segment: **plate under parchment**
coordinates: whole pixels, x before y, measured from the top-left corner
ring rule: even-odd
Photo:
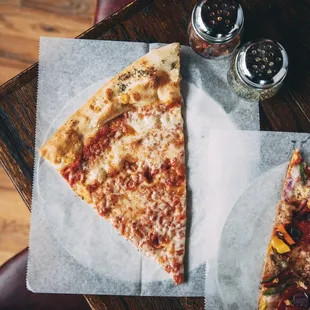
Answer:
[[[259,284],[262,271],[265,253],[269,242],[274,218],[276,212],[276,208],[279,201],[283,182],[288,164],[286,163],[275,167],[264,173],[251,184],[239,199],[233,208],[225,224],[221,237],[220,246],[217,263],[218,283],[223,303],[227,309],[241,310],[246,309],[256,309],[259,290]]]
[[[67,252],[83,265],[107,276],[138,283],[141,269],[143,273],[143,282],[154,281],[171,280],[168,274],[151,259],[144,257],[140,259],[141,255],[131,243],[117,233],[110,223],[99,217],[88,205],[75,195],[69,186],[55,170],[45,161],[40,159],[37,178],[40,199],[43,203],[44,212],[53,234]],[[187,81],[182,81],[183,96],[186,106],[185,116],[188,121],[187,131],[189,136],[188,143],[188,149],[196,148],[195,154],[188,153],[187,163],[190,171],[189,182],[189,188],[195,188],[195,193],[191,194],[195,209],[188,205],[191,211],[190,244],[188,263],[188,272],[195,272],[205,261],[204,251],[208,248],[203,244],[204,231],[202,225],[205,213],[204,203],[198,203],[205,200],[205,189],[200,187],[201,173],[206,165],[205,157],[199,155],[204,154],[207,146],[207,128],[214,128],[216,124],[224,129],[234,129],[234,125],[220,106],[206,93]],[[106,81],[106,79],[91,85],[66,105],[55,120],[47,134],[46,139],[51,136],[54,131]],[[53,187],[42,192],[40,185],[47,178]],[[202,128],[205,123],[206,132],[198,132],[195,127]],[[206,139],[201,142],[201,135],[206,135]]]

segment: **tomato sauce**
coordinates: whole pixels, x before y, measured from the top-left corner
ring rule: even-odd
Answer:
[[[302,292],[306,292],[295,285],[289,288],[283,293],[282,298],[277,307],[276,310],[293,310],[306,309],[308,308],[303,308],[299,306],[295,305],[297,306],[292,305],[288,306],[285,304],[285,300],[290,300],[291,302],[295,294]],[[308,295],[308,292],[307,293]]]
[[[110,144],[111,140],[119,129],[124,123],[125,116],[123,115],[122,115],[118,117],[109,122],[102,126],[102,127],[90,141],[84,146],[83,151],[83,159],[86,160],[90,159],[99,154],[107,149]]]
[[[306,243],[306,244],[310,244],[310,221],[303,220],[298,223],[298,227],[301,231],[302,232],[302,236],[300,242],[301,244]]]
[[[61,174],[64,178],[70,185],[72,187],[75,183],[79,181],[83,181],[85,178],[84,173],[83,175],[82,161],[83,160],[79,159],[67,166],[61,170]]]
[[[167,111],[175,107],[177,107],[181,105],[181,101],[180,100],[176,100],[178,101],[175,101],[171,103],[169,103],[166,107],[166,111]]]

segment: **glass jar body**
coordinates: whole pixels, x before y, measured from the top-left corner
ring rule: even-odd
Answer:
[[[243,81],[237,71],[237,64],[236,62],[238,58],[238,52],[232,60],[227,76],[228,83],[231,88],[238,96],[243,98],[249,101],[261,101],[272,97],[278,92],[281,87],[282,83],[279,83],[269,88],[257,88],[253,86],[249,85]]]
[[[240,44],[242,34],[241,30],[235,37],[228,41],[223,43],[216,43],[208,41],[199,36],[196,32],[191,21],[188,26],[188,31],[189,43],[192,49],[197,53],[203,57],[209,59],[218,59],[226,57],[234,53]]]

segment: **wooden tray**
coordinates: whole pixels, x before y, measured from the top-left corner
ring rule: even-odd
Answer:
[[[273,39],[281,42],[288,52],[290,61],[289,72],[285,85],[277,96],[260,104],[261,122],[261,129],[266,130],[310,132],[310,38],[309,34],[310,24],[310,1],[306,0],[296,3],[290,0],[240,0],[245,12],[246,23],[243,42],[263,37]],[[29,209],[31,204],[31,193],[35,128],[37,74],[38,66],[35,64],[0,87],[0,161],[16,187]],[[187,44],[186,31],[192,9],[197,1],[191,0],[136,0],[131,4],[96,25],[82,34],[77,38],[88,39],[96,39],[153,42],[163,42],[167,43],[178,41],[182,44]],[[87,300],[93,309],[106,309],[125,310],[142,309],[153,310],[186,309],[190,310],[203,309],[204,305],[203,298],[126,297],[104,296],[85,296]]]

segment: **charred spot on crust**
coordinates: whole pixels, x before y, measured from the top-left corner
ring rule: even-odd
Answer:
[[[118,77],[118,80],[123,81],[131,77],[132,75],[132,73],[131,72],[127,72],[123,74]]]
[[[118,92],[121,93],[119,92],[124,92],[126,90],[127,86],[123,83],[119,83],[117,84],[118,88]]]
[[[177,65],[177,62],[173,62],[172,64],[171,62],[171,70],[175,69]]]
[[[169,83],[170,79],[169,74],[167,72],[163,71],[159,71],[157,72],[151,76],[152,80],[151,81],[151,85],[155,87],[156,88],[161,87]]]

